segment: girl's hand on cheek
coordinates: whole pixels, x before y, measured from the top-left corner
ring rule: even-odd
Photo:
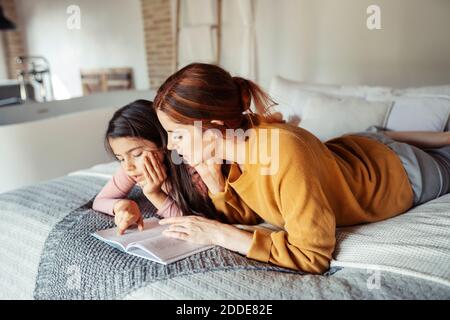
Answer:
[[[158,158],[151,152],[145,152],[144,157],[144,165],[143,169],[144,173],[144,181],[140,184],[142,188],[143,192],[146,196],[151,196],[162,192],[162,186],[165,181],[167,177],[166,169]]]

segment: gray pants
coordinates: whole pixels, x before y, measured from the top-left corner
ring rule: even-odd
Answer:
[[[450,192],[450,145],[441,148],[423,149],[404,143],[396,141],[385,135],[376,127],[370,127],[365,131],[352,134],[352,135],[365,136],[376,140],[386,145],[396,153],[399,157],[407,174],[413,190],[414,196],[414,206],[421,204],[439,197]]]

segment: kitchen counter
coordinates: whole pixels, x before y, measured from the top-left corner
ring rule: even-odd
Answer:
[[[117,109],[135,100],[140,99],[153,100],[155,94],[155,90],[126,90],[122,91],[113,91],[102,93],[98,93],[86,96],[74,98],[66,100],[60,100],[45,102],[28,102],[21,104],[0,107],[0,126],[40,120],[77,112],[82,111],[110,107],[117,107]]]

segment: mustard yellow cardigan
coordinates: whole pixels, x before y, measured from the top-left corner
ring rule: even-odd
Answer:
[[[382,220],[395,216],[408,210],[413,205],[413,192],[406,173],[397,155],[385,145],[369,138],[355,135],[346,135],[323,143],[308,131],[287,125],[262,123],[253,129],[258,133],[265,131],[267,153],[272,162],[278,161],[278,169],[272,174],[263,174],[262,170],[267,170],[267,161],[256,161],[249,156],[255,155],[262,146],[259,133],[246,141],[247,159],[243,166],[243,173],[238,164],[233,164],[228,175],[224,192],[209,195],[218,211],[223,212],[230,223],[249,224],[256,224],[259,217],[272,224],[285,229],[277,232],[255,231],[247,257],[289,268],[312,273],[322,273],[327,270],[335,247],[335,226],[345,226]],[[279,150],[267,146],[275,146],[278,141]],[[278,131],[278,137],[271,134]]]

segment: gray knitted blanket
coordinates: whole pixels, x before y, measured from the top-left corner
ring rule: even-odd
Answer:
[[[177,276],[193,274],[214,270],[263,270],[302,274],[303,273],[251,260],[223,248],[216,247],[168,265],[163,265],[124,253],[94,238],[91,234],[97,230],[114,227],[113,217],[92,210],[92,200],[87,203],[71,212],[55,226],[48,236],[42,254],[36,281],[35,294],[35,299],[120,299],[131,292],[152,282]],[[130,198],[136,200],[146,218],[153,216],[156,210],[137,188],[132,191]],[[332,274],[340,268],[333,268],[328,271],[327,276]]]

